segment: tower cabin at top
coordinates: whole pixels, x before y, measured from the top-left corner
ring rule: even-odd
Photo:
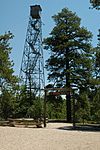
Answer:
[[[35,6],[30,6],[31,10],[30,8],[30,16],[34,19],[39,19],[40,18],[40,14],[42,10],[40,6],[41,5],[33,5]]]

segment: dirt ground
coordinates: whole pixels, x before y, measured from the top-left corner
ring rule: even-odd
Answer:
[[[66,128],[70,125],[69,124],[63,123],[48,123],[46,128],[27,128],[9,127],[0,127],[0,150],[100,150],[100,132],[94,131],[87,131],[69,130]]]

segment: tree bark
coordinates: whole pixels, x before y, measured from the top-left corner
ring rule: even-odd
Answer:
[[[68,57],[68,53],[67,52],[66,62],[66,91],[67,89],[66,96],[66,116],[67,122],[72,122],[71,113],[71,97],[70,88],[71,90],[70,85],[70,73],[69,69],[70,69],[69,63],[69,59],[67,57]]]

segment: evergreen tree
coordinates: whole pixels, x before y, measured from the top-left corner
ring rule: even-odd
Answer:
[[[91,107],[89,100],[87,92],[82,92],[84,93],[80,93],[77,98],[76,106],[75,115],[77,121],[79,122],[83,122],[84,125],[85,120],[88,121],[86,120],[90,120],[90,105]]]
[[[13,67],[14,64],[13,61],[10,60],[10,55],[12,48],[10,46],[9,40],[13,38],[13,37],[12,33],[8,32],[9,33],[5,33],[5,34],[0,36],[0,83],[2,86],[2,88],[6,88],[6,89],[10,87],[11,85],[13,86],[15,82],[16,84],[17,79],[16,76],[13,75],[14,72]]]
[[[91,118],[92,120],[100,123],[100,41],[99,42],[96,48],[93,49],[94,54],[93,55],[93,68],[91,81],[89,95],[90,100],[91,104]],[[99,41],[100,39],[100,38],[99,38],[98,39]],[[100,36],[99,34],[98,37]]]
[[[44,40],[45,47],[43,47],[47,50],[50,50],[51,54],[50,58],[47,61],[46,67],[49,72],[48,75],[48,79],[54,83],[57,87],[66,87],[67,91],[66,96],[66,103],[67,109],[66,107],[67,115],[67,121],[70,122],[71,120],[71,86],[72,84],[77,86],[81,91],[86,88],[89,84],[89,79],[91,75],[91,40],[92,36],[91,32],[87,31],[87,29],[83,27],[81,27],[81,19],[74,13],[66,8],[65,7],[62,11],[52,17],[55,23],[55,26],[51,32],[49,37],[45,39]]]
[[[0,113],[1,117],[5,118],[6,119],[11,115],[13,115],[14,106],[15,102],[15,93],[17,89],[17,85],[16,84],[18,80],[16,76],[12,74],[14,73],[13,66],[13,61],[10,60],[10,55],[12,48],[10,46],[9,40],[13,38],[13,37],[12,33],[8,32],[9,33],[5,33],[5,34],[0,36]]]
[[[92,106],[91,112],[92,118],[92,120],[100,124],[100,86],[97,90],[97,91],[93,97]],[[99,85],[100,85],[100,84],[99,83]]]

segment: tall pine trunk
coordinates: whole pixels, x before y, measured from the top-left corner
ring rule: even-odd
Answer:
[[[70,69],[68,55],[68,51],[66,54],[66,90],[67,88],[66,97],[66,116],[67,122],[71,122],[72,121],[71,114],[71,97],[70,88],[71,90],[70,85]]]

